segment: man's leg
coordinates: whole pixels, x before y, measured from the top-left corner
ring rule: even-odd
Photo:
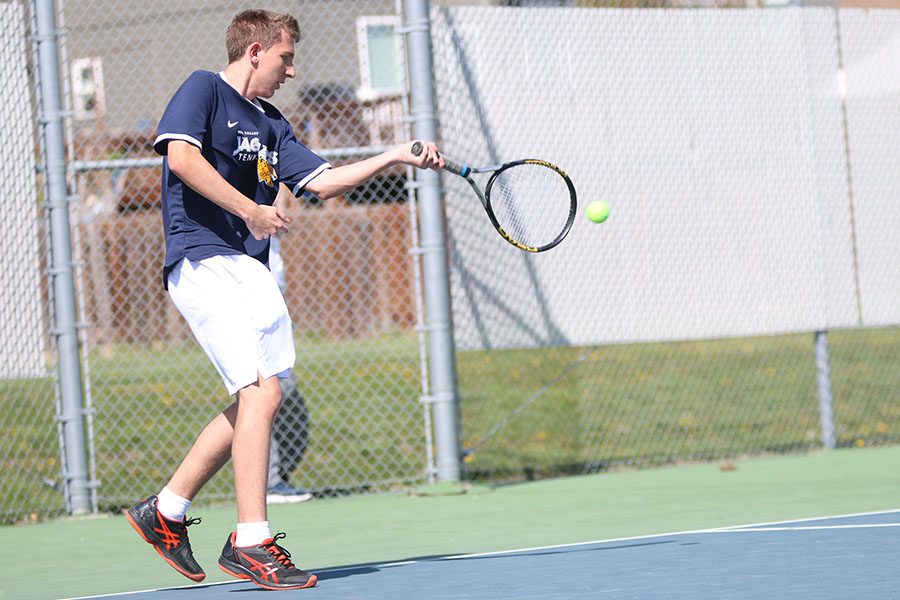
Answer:
[[[271,434],[272,423],[281,401],[281,390],[276,376],[241,389],[237,394],[238,400],[213,419],[202,432],[167,485],[170,490],[182,497],[191,500],[216,472],[234,455],[235,484],[238,502],[238,522],[262,521],[266,518],[265,497],[269,457],[269,441]]]
[[[174,493],[191,501],[208,480],[225,465],[231,456],[235,428],[238,412],[238,402],[236,401],[214,418],[204,429],[166,486]]]
[[[277,442],[273,435],[270,443],[270,447],[267,478],[267,490],[270,490],[279,485],[286,483],[281,475],[280,470],[281,457]]]
[[[265,503],[272,424],[281,402],[281,389],[277,377],[273,376],[241,389],[238,393],[237,414],[233,432],[232,451],[238,510],[238,523],[262,522],[267,520],[266,501]]]
[[[144,540],[151,544],[165,561],[182,574],[195,581],[202,581],[206,575],[194,558],[186,530],[189,525],[196,523],[199,519],[186,519],[184,514],[192,499],[203,486],[230,458],[237,411],[237,401],[212,420],[201,433],[171,479],[158,497],[152,495],[127,511],[126,518]]]
[[[175,505],[181,503],[179,515],[166,514],[158,509],[159,498],[151,496],[125,513],[129,522],[145,541],[153,545],[162,558],[181,573],[195,581],[202,581],[206,575],[193,557],[186,528],[197,521],[184,519],[184,512],[192,499],[209,480],[233,455],[238,506],[238,530],[247,545],[255,546],[272,537],[268,528],[266,508],[266,482],[272,424],[281,400],[281,389],[276,376],[238,390],[238,400],[213,419],[203,430],[161,494]]]
[[[285,475],[282,470],[283,455],[280,446],[280,439],[284,434],[278,429],[284,427],[285,411],[290,409],[286,405],[289,395],[296,385],[292,369],[287,377],[279,377],[279,384],[281,389],[282,399],[278,413],[273,422],[272,435],[270,445],[270,454],[267,486],[270,490],[276,486],[287,485]]]
[[[290,555],[278,542],[285,534],[271,535],[267,519],[266,502],[267,465],[269,460],[272,426],[281,401],[281,388],[276,376],[240,390],[232,451],[238,507],[238,528],[228,538],[218,562],[219,567],[228,574],[241,579],[249,579],[259,586],[268,589],[297,589],[316,586],[317,577],[297,567],[290,559]]]

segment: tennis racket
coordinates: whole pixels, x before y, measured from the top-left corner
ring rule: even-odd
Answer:
[[[520,250],[536,253],[552,249],[564,240],[573,225],[577,209],[577,198],[573,183],[562,169],[546,161],[535,159],[524,159],[496,165],[474,168],[444,156],[444,169],[466,179],[480,200],[492,225],[505,240]],[[482,190],[471,174],[491,173],[490,177]],[[416,141],[411,148],[412,155],[419,156],[424,148],[423,143]]]

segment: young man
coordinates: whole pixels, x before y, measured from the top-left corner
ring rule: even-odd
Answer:
[[[324,199],[346,192],[389,166],[402,163],[424,168],[440,168],[444,164],[432,142],[419,157],[411,154],[411,142],[362,161],[334,168],[299,143],[284,117],[262,98],[270,98],[285,80],[294,76],[294,45],[300,38],[298,22],[292,16],[250,9],[235,16],[226,33],[228,64],[222,73],[195,71],[173,96],[159,124],[154,149],[164,156],[162,196],[166,249],[163,278],[170,295],[236,400],[206,426],[170,480],[157,496],[151,496],[126,512],[130,523],[172,567],[196,582],[206,576],[192,555],[186,528],[199,520],[185,518],[189,504],[204,484],[231,458],[233,462],[237,501],[237,528],[228,537],[218,562],[223,571],[268,589],[295,589],[315,586],[317,577],[296,567],[279,541],[285,534],[271,535],[266,510],[267,467],[272,424],[282,398],[278,378],[287,374],[295,360],[291,322],[282,296],[267,265],[270,236],[287,229],[289,220],[273,203],[281,182],[298,195],[305,189]]]

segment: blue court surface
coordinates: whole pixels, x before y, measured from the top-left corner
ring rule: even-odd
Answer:
[[[900,598],[900,510],[890,511],[607,540],[494,553],[422,558],[384,564],[350,565],[318,571],[319,585],[312,589],[271,593],[244,582],[191,586],[94,597],[136,600],[204,600],[216,598],[247,599],[246,594],[278,594],[279,598],[363,600],[476,599],[685,598],[881,598]]]

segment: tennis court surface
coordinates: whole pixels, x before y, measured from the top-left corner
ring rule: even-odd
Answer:
[[[321,583],[314,589],[278,593],[284,598],[499,598],[835,598],[900,596],[900,447],[832,451],[814,455],[737,461],[735,470],[721,470],[713,464],[565,478],[498,487],[475,486],[460,494],[441,487],[433,495],[393,493],[273,507],[269,520],[289,533],[285,543],[301,566],[319,573]],[[4,576],[0,598],[43,598],[118,597],[143,600],[245,598],[244,593],[268,593],[244,582],[229,581],[214,565],[234,512],[232,507],[198,511],[205,521],[191,530],[195,554],[210,576],[205,584],[190,585],[162,563],[150,547],[135,539],[121,516],[0,529],[0,545],[6,564],[21,565]],[[21,561],[28,554],[42,559]]]

